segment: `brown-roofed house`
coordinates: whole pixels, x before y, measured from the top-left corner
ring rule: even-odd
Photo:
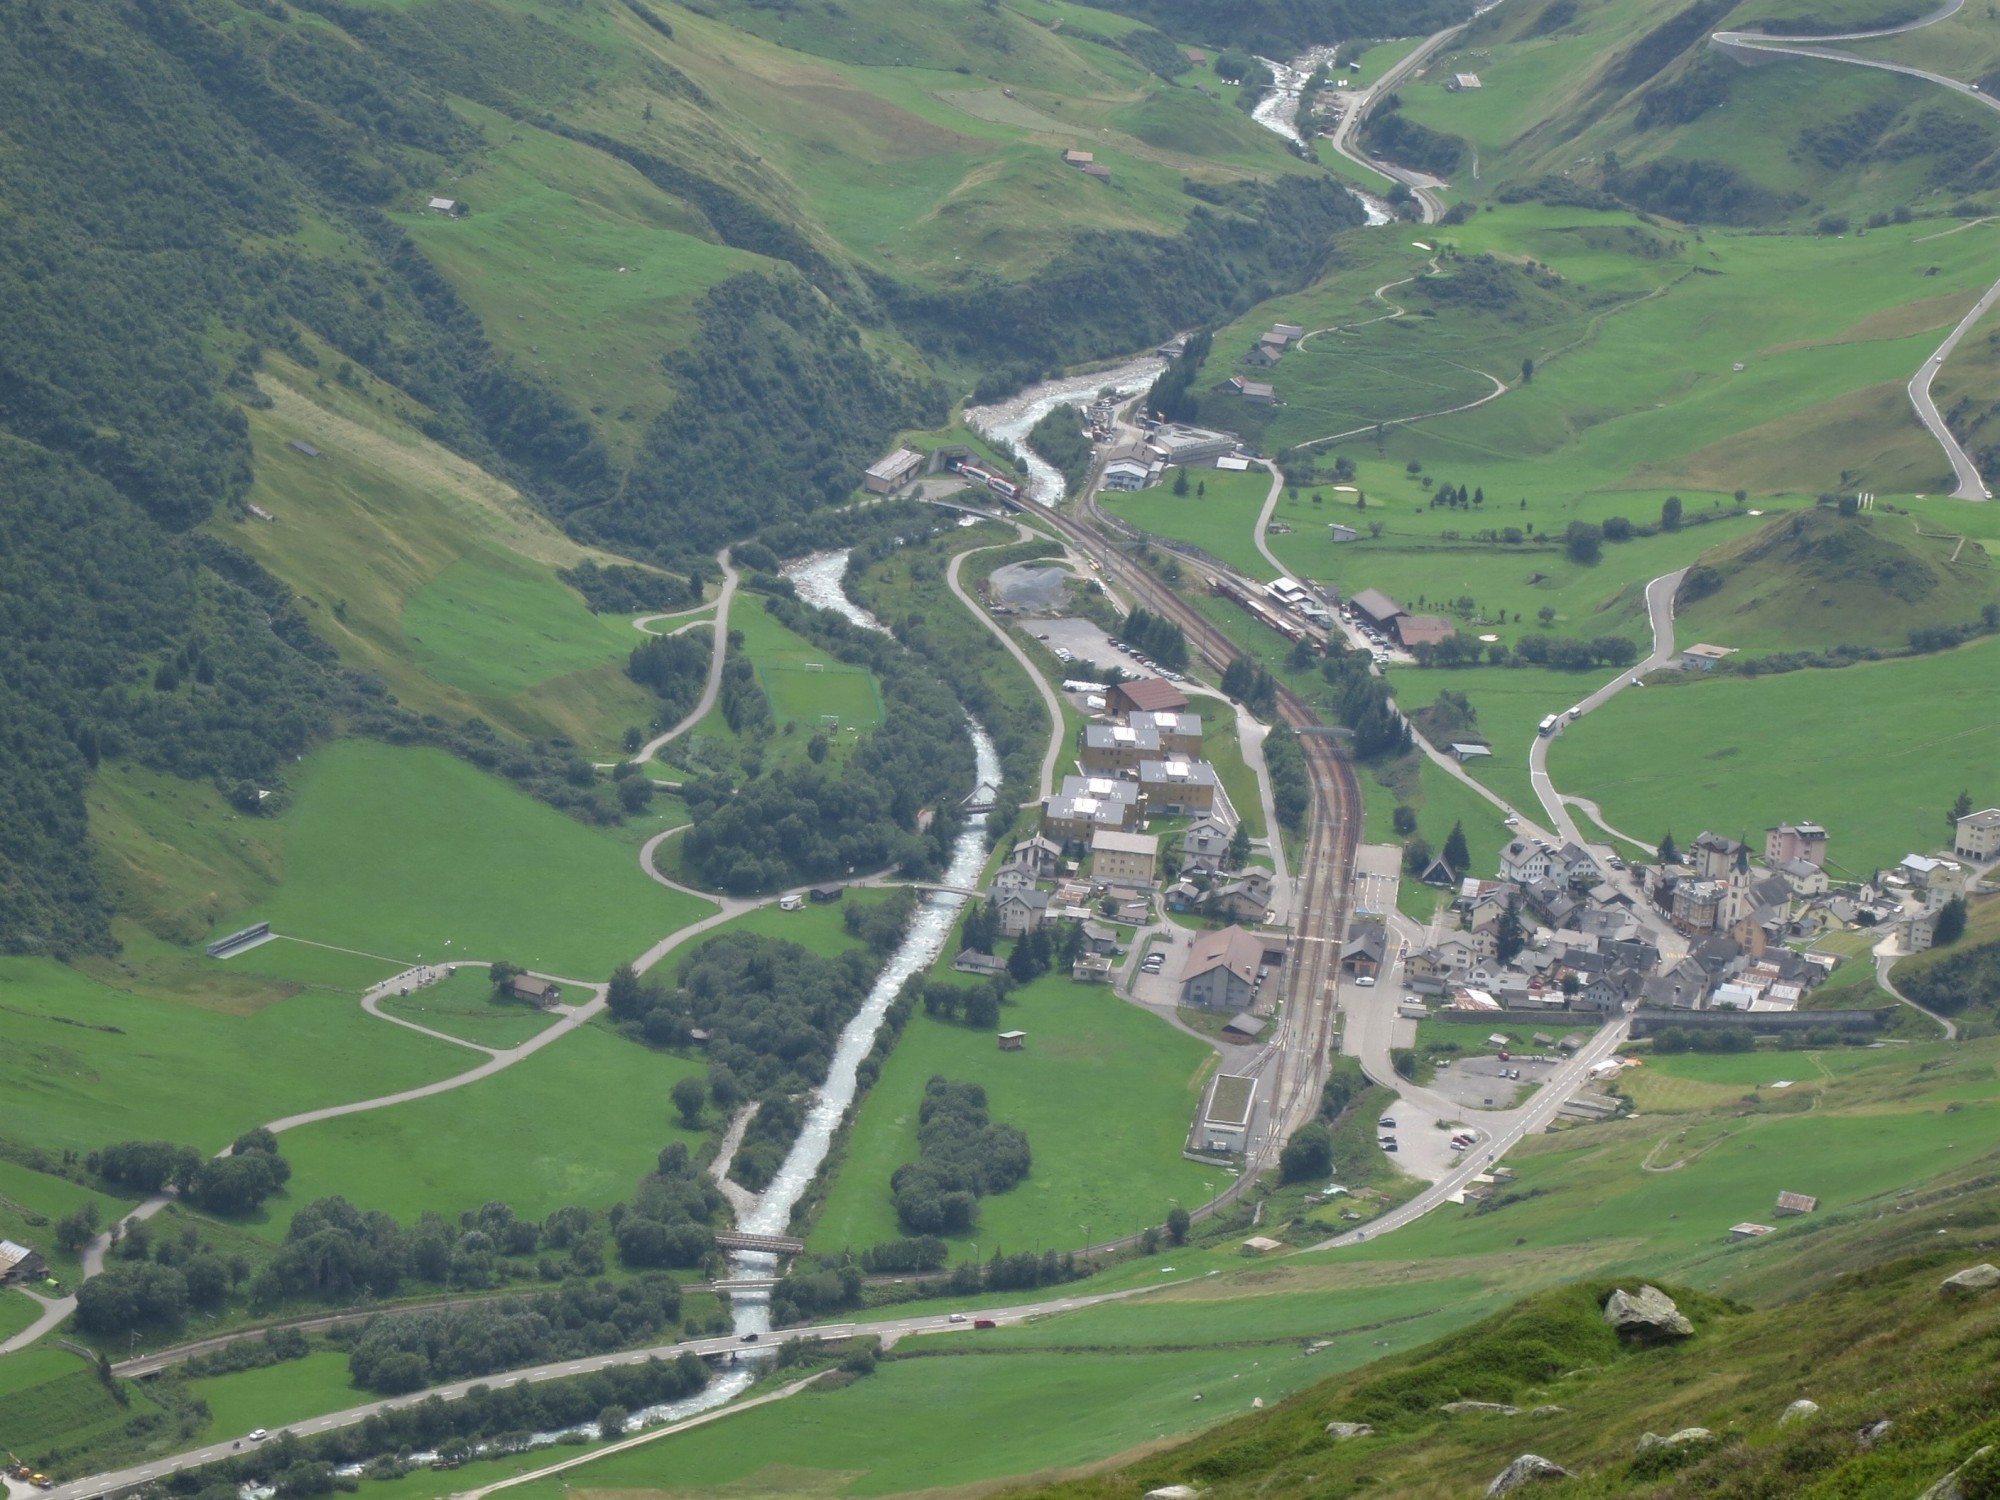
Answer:
[[[1202,933],[1193,942],[1181,976],[1182,1003],[1213,1009],[1238,1011],[1248,1007],[1255,993],[1258,972],[1264,961],[1264,943],[1239,926]]]
[[[1062,159],[1065,164],[1079,168],[1087,166],[1093,163],[1094,157],[1093,153],[1069,148],[1062,153]]]
[[[1399,603],[1377,590],[1371,588],[1362,590],[1351,597],[1350,603],[1356,611],[1378,626],[1385,626],[1407,612]]]
[[[1114,684],[1107,695],[1107,711],[1114,715],[1142,712],[1178,712],[1187,708],[1189,699],[1178,687],[1162,678],[1142,678]]]
[[[1445,617],[1403,615],[1394,619],[1394,629],[1400,644],[1409,649],[1421,644],[1437,645],[1456,635],[1455,625]]]
[[[1776,1216],[1783,1217],[1809,1214],[1817,1210],[1819,1200],[1814,1196],[1785,1191],[1778,1193],[1774,1212]]]
[[[1085,175],[1099,181],[1108,182],[1112,179],[1112,171],[1107,165],[1096,163],[1086,164],[1082,169]]]
[[[520,973],[513,978],[510,988],[513,997],[545,1009],[558,1005],[561,1000],[561,987],[552,981]]]
[[[47,1267],[43,1257],[32,1248],[0,1237],[0,1286],[41,1280],[47,1276]]]

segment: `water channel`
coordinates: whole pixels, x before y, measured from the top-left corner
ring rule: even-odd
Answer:
[[[1337,63],[1340,44],[1311,48],[1288,62],[1259,57],[1273,75],[1273,86],[1252,112],[1254,122],[1303,150],[1308,149],[1308,143],[1297,127],[1297,114],[1305,86],[1321,67],[1333,68]],[[1349,184],[1341,184],[1364,208],[1367,223],[1372,226],[1392,222],[1394,217],[1384,201]]]
[[[963,415],[967,424],[1001,449],[1015,453],[1029,474],[1024,489],[1025,497],[1046,506],[1055,506],[1065,495],[1065,484],[1061,473],[1029,449],[1025,439],[1029,430],[1059,404],[1085,408],[1106,388],[1122,398],[1143,393],[1167,367],[1167,360],[1157,355],[1145,355],[1110,369],[1093,373],[1067,376],[1032,386],[1001,402],[968,408]]]

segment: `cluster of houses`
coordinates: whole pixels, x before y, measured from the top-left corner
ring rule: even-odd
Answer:
[[[1305,333],[1302,325],[1275,322],[1242,359],[1241,363],[1259,369],[1268,369],[1277,365],[1286,352],[1301,341]],[[1222,394],[1234,395],[1253,404],[1276,405],[1275,389],[1269,383],[1236,374],[1218,384],[1215,389]]]
[[[1188,699],[1176,685],[1157,677],[1114,684],[1106,693],[1106,717],[1084,728],[1075,773],[1065,776],[1060,788],[1044,803],[1041,832],[1060,843],[1088,845],[1096,833],[1133,831],[1153,817],[1196,817],[1228,812],[1228,803],[1213,765],[1200,758],[1202,721],[1188,710]]]
[[[1225,471],[1244,471],[1250,462],[1242,452],[1238,434],[1177,423],[1149,422],[1143,440],[1122,444],[1108,451],[1101,478],[1102,488],[1117,491],[1135,491],[1158,483],[1167,467],[1209,465]]]

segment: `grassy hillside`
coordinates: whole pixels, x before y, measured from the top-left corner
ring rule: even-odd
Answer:
[[[1925,532],[1919,520],[1876,513],[1844,517],[1826,506],[1802,510],[1705,553],[1683,583],[1676,629],[1688,638],[1724,643],[1749,651],[1823,648],[1837,644],[1902,647],[1915,629],[1977,623],[1984,608],[2000,600],[2000,576],[1977,541]]]

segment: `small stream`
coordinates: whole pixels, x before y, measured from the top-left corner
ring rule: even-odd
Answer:
[[[1110,389],[1122,398],[1142,393],[1168,367],[1165,358],[1148,354],[1111,369],[1089,374],[1068,376],[1034,385],[999,403],[968,408],[963,415],[967,424],[998,447],[1016,454],[1029,474],[1023,492],[1028,499],[1052,507],[1064,497],[1066,487],[1062,475],[1026,445],[1028,431],[1059,404],[1082,408],[1089,406],[1101,390]],[[852,609],[829,603],[821,607]]]

